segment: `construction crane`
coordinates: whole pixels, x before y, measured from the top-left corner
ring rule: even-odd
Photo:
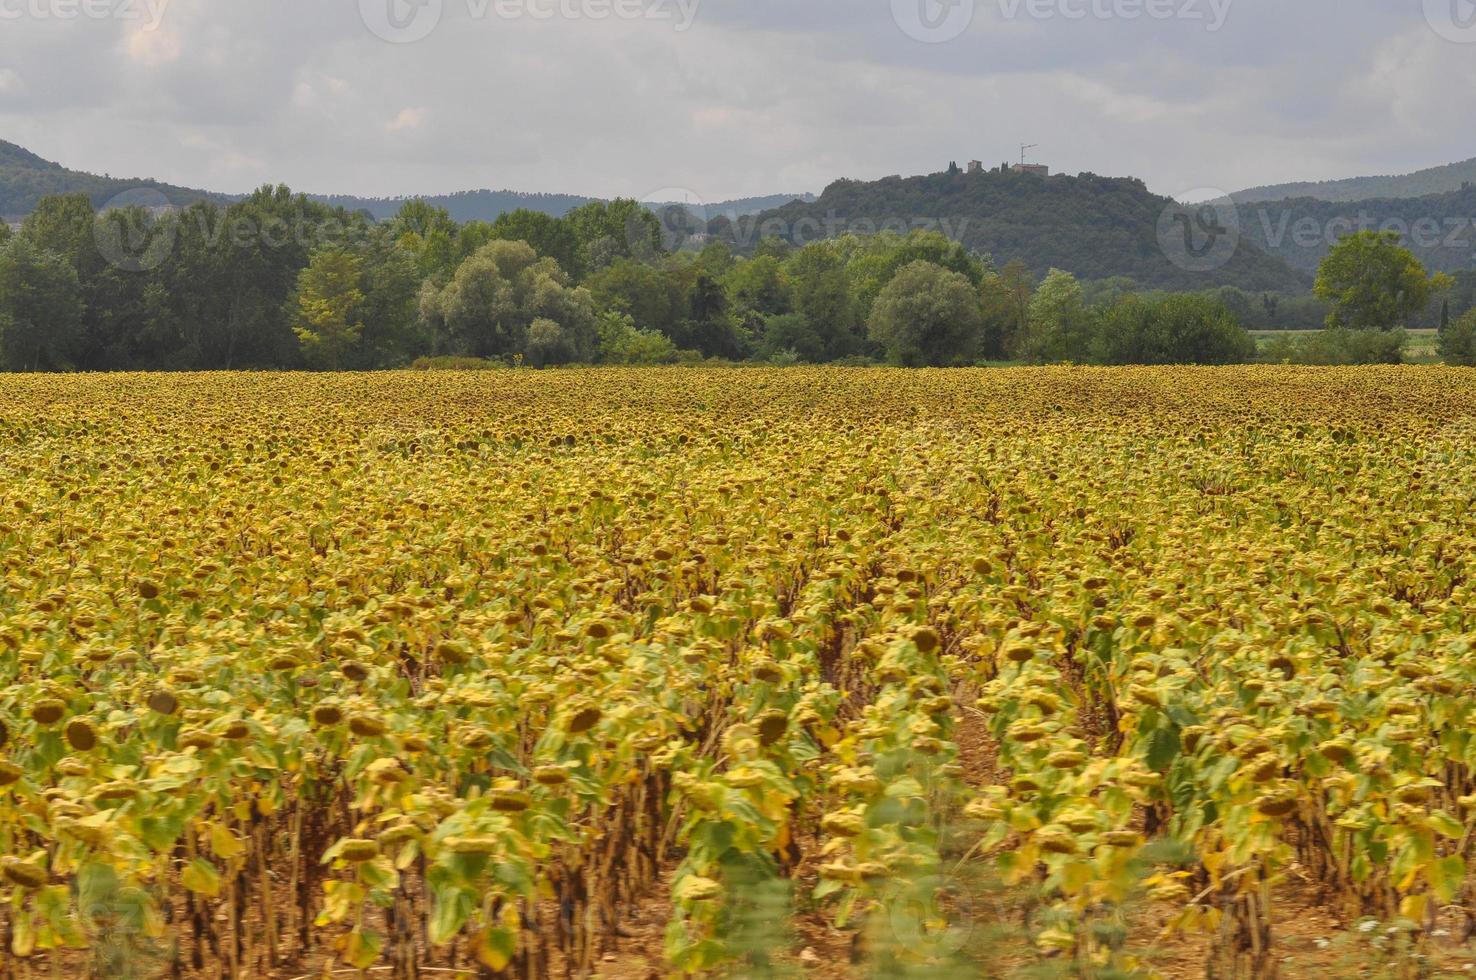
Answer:
[[[1023,168],[1026,164],[1026,154],[1028,150],[1038,148],[1040,144],[1021,144],[1021,153],[1020,164]]]

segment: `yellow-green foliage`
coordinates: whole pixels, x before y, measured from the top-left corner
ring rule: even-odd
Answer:
[[[1447,369],[1061,369],[950,372],[830,369],[58,377],[0,379],[0,871],[15,954],[46,958],[55,947],[100,947],[104,916],[77,898],[95,891],[131,910],[132,937],[174,937],[245,971],[278,956],[334,956],[355,967],[450,960],[544,976],[557,963],[593,966],[628,904],[673,869],[668,953],[676,969],[762,975],[802,891],[862,937],[863,953],[887,976],[962,947],[930,942],[940,886],[979,873],[1039,895],[1028,941],[1089,968],[1149,969],[1109,923],[1131,902],[1159,903],[1171,929],[1213,931],[1225,954],[1265,966],[1272,904],[1293,864],[1346,913],[1402,921],[1418,937],[1441,907],[1471,906],[1473,610],[1476,378]],[[988,736],[998,764],[970,769],[956,741],[963,723]]]

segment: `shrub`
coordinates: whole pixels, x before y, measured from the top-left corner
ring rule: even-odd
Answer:
[[[408,369],[418,371],[474,371],[507,369],[509,365],[504,361],[460,356],[434,356],[417,358]]]
[[[1221,302],[1208,296],[1175,294],[1156,298],[1125,297],[1103,311],[1101,317],[1098,360],[1110,364],[1219,364],[1242,363],[1253,358],[1256,351],[1255,341]]]
[[[637,328],[631,315],[608,311],[600,316],[597,323],[599,358],[603,363],[627,365],[653,365],[674,363],[677,359],[677,349],[671,339],[659,331]]]
[[[1262,353],[1262,359],[1268,362],[1323,366],[1401,363],[1403,351],[1408,339],[1405,331],[1353,330],[1331,327],[1314,333],[1274,339]]]
[[[1441,330],[1437,344],[1438,353],[1448,365],[1467,366],[1476,366],[1476,309],[1473,309]]]

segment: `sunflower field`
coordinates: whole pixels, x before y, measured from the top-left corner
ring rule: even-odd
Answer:
[[[673,369],[351,375],[9,376],[0,388],[0,977],[617,977],[634,910],[662,908],[657,976],[1285,976],[1286,933],[1308,909],[1377,937],[1390,970],[1429,974],[1476,935],[1476,374],[1438,368],[1248,369]]]

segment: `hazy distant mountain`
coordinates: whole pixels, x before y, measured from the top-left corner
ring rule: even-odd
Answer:
[[[1416,197],[1460,191],[1466,183],[1476,183],[1476,158],[1462,162],[1430,168],[1406,175],[1357,177],[1339,180],[1280,184],[1253,188],[1236,193],[1232,197],[1239,203],[1308,198],[1337,202]]]
[[[1476,269],[1476,183],[1468,183],[1463,190],[1419,197],[1388,198],[1342,202],[1303,198],[1289,200],[1237,202],[1243,238],[1300,270],[1312,273],[1340,237],[1361,230],[1390,230],[1401,234],[1404,245],[1414,252],[1429,269],[1452,273]]]
[[[202,199],[226,204],[242,196],[174,186],[149,179],[124,179],[79,172],[46,160],[17,145],[0,140],[0,219],[14,221],[30,213],[43,196],[66,193],[86,192],[95,207],[102,207],[122,192],[155,191],[170,205],[184,206]],[[570,210],[596,199],[584,196],[506,191],[476,190],[423,198],[433,204],[447,209],[456,221],[495,220],[500,214],[522,208],[561,217]],[[690,207],[704,219],[725,215],[736,217],[752,214],[796,200],[814,200],[812,193],[751,198]],[[309,194],[311,198],[353,211],[366,210],[378,220],[390,220],[409,198],[363,198],[354,196]],[[130,194],[127,203],[141,203],[138,193]]]
[[[184,206],[203,199],[225,202],[228,196],[161,183],[150,179],[123,179],[74,171],[44,159],[17,145],[0,140],[0,220],[17,220],[30,213],[40,199],[48,195],[79,192],[87,194],[95,207],[101,207],[120,193],[145,189],[157,192],[170,204]]]
[[[751,249],[763,235],[803,242],[844,233],[889,228],[938,230],[976,252],[990,254],[999,266],[1018,258],[1038,277],[1057,267],[1089,281],[1127,276],[1144,287],[1190,291],[1228,284],[1255,291],[1303,291],[1311,279],[1245,241],[1227,255],[1202,267],[1204,271],[1172,261],[1159,236],[1167,215],[1170,234],[1174,231],[1174,201],[1151,193],[1139,179],[1102,177],[1094,174],[1042,176],[1003,170],[971,173],[944,173],[906,178],[894,176],[875,181],[837,180],[815,202],[791,204],[739,222],[715,221],[709,229],[712,236],[735,242],[739,250]]]
[[[584,196],[506,191],[476,190],[423,197],[426,202],[446,209],[456,221],[494,221],[501,214],[521,208],[560,217],[572,210],[597,199]],[[734,218],[758,213],[797,200],[814,201],[814,194],[804,193],[739,199],[708,204],[692,202],[652,202],[651,207],[663,207],[682,203],[700,217],[709,218],[725,215]],[[381,221],[390,219],[409,198],[364,198],[336,195],[308,195],[318,200],[350,210],[365,210]]]

